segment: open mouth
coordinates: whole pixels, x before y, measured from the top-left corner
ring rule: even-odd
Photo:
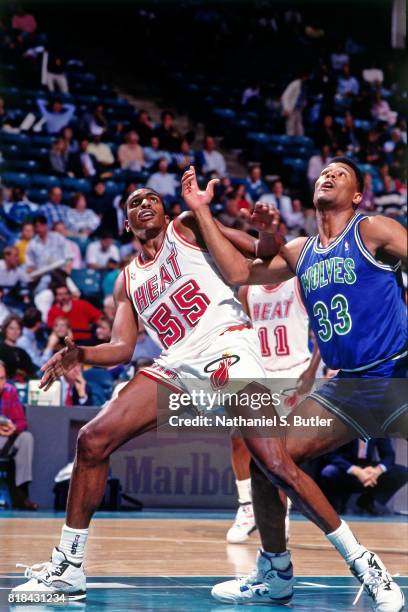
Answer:
[[[147,210],[141,211],[138,216],[138,219],[142,221],[144,221],[152,219],[155,215],[155,214],[152,210],[148,209]]]
[[[326,182],[325,180],[321,186],[321,189],[326,189],[324,190],[333,189],[335,187],[334,183],[332,181],[326,180]]]

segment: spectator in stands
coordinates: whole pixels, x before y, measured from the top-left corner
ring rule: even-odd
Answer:
[[[386,505],[391,498],[408,480],[408,469],[404,466],[395,463],[395,453],[390,439],[371,438],[368,442],[359,439],[344,445],[336,451],[325,455],[328,463],[323,469],[320,476],[321,486],[333,506],[343,512],[351,493],[361,493],[356,503],[359,509],[371,515],[377,515],[390,513]],[[379,460],[374,457],[377,451]]]
[[[67,228],[63,222],[60,221],[55,223],[52,229],[56,232],[62,235],[65,239],[71,254],[72,259],[71,261],[72,265],[72,269],[76,270],[82,268],[82,259],[80,247],[78,245],[75,241],[69,239],[69,233]]]
[[[248,110],[257,109],[260,101],[261,101],[261,97],[260,92],[261,90],[259,82],[254,82],[250,85],[243,91],[241,99],[241,105]]]
[[[141,147],[145,147],[149,144],[154,133],[154,128],[153,123],[146,110],[142,109],[138,113],[136,120],[133,126],[135,130],[139,135]]]
[[[87,203],[85,195],[79,191],[73,196],[72,203],[72,208],[68,209],[67,227],[69,235],[83,238],[88,236],[97,229],[100,223],[100,218],[95,212],[87,207]]]
[[[284,194],[284,187],[282,181],[280,179],[273,181],[272,188],[272,192],[265,194],[261,196],[260,201],[265,203],[272,204],[280,212],[283,219],[284,220],[293,212],[291,198]]]
[[[78,364],[65,374],[64,375],[64,379],[65,385],[63,385],[62,394],[64,398],[64,406],[93,406],[96,402],[93,400],[92,385],[87,383],[83,375],[81,364]]]
[[[181,203],[177,201],[174,201],[169,205],[168,210],[168,215],[170,219],[170,220],[174,220],[176,218],[183,212],[182,208]]]
[[[344,122],[339,131],[339,135],[338,144],[340,148],[349,152],[350,153],[358,153],[360,149],[363,136],[360,129],[356,128],[353,117],[351,113],[347,112],[345,115]]]
[[[17,249],[19,257],[19,264],[21,265],[26,263],[26,253],[29,243],[34,236],[34,226],[31,221],[27,221],[22,224],[21,228],[20,239],[14,244]]]
[[[139,143],[139,136],[136,131],[132,130],[125,136],[125,143],[120,145],[118,149],[117,155],[120,166],[124,170],[141,171],[145,163],[143,150]]]
[[[340,76],[338,77],[337,88],[337,94],[340,99],[349,98],[353,97],[358,95],[360,88],[359,82],[351,73],[349,64],[345,64],[342,69]]]
[[[179,185],[179,182],[174,174],[169,173],[168,170],[169,165],[167,159],[161,158],[158,163],[158,171],[152,174],[146,183],[146,187],[150,188],[159,193],[162,198],[176,197],[176,190]]]
[[[68,221],[69,206],[62,204],[63,196],[63,190],[58,186],[52,186],[48,193],[49,198],[47,203],[41,206],[41,214],[45,216],[49,227],[52,228],[55,223],[61,221],[67,225]]]
[[[99,232],[107,232],[111,234],[115,240],[125,237],[125,211],[127,195],[119,195],[114,198],[112,205],[103,213]]]
[[[207,136],[204,142],[204,146],[203,150],[198,152],[197,158],[197,162],[201,172],[207,175],[215,173],[221,178],[226,175],[226,163],[224,157],[216,148],[215,139],[211,136]]]
[[[370,64],[370,68],[363,69],[362,74],[363,79],[368,83],[373,86],[379,86],[383,83],[384,79],[384,75],[383,70],[379,68],[375,59],[373,59]]]
[[[194,165],[195,157],[195,153],[192,149],[189,142],[186,138],[183,138],[180,143],[179,151],[173,154],[172,158],[172,162],[177,169],[179,173],[183,173],[190,165]]]
[[[70,123],[75,113],[75,105],[69,103],[63,104],[60,99],[55,99],[49,104],[45,99],[38,99],[37,104],[43,119],[45,120],[45,125],[46,129],[49,134],[57,134],[66,126]]]
[[[301,200],[294,198],[292,201],[292,211],[286,214],[286,224],[288,229],[288,233],[292,239],[306,234],[305,227],[306,229],[306,219],[305,214]]]
[[[3,255],[4,259],[0,260],[0,286],[3,288],[7,288],[11,289],[20,284],[25,285],[31,281],[24,266],[19,264],[19,256],[18,249],[14,246],[8,246],[3,251]]]
[[[131,362],[134,363],[137,369],[139,363],[143,363],[145,365],[151,364],[155,358],[160,355],[160,349],[157,345],[146,332],[142,321],[140,321],[138,327],[138,333],[137,340]]]
[[[45,352],[49,352],[51,355],[66,347],[64,340],[67,336],[71,338],[73,337],[72,329],[70,328],[68,320],[65,316],[57,316],[54,320],[53,326],[46,345]]]
[[[93,269],[100,270],[104,270],[109,269],[110,262],[114,262],[119,263],[120,259],[119,249],[113,242],[112,235],[107,232],[102,232],[99,240],[93,242],[88,245],[85,258],[87,266]]]
[[[29,307],[25,312],[22,319],[22,334],[18,339],[16,345],[20,348],[26,351],[30,358],[37,368],[39,368],[51,357],[52,352],[48,350],[43,351],[39,349],[38,335],[42,327],[42,318],[41,313],[36,307]]]
[[[68,154],[70,155],[79,151],[79,144],[74,135],[73,129],[69,126],[66,126],[61,132],[61,137],[64,140]]]
[[[281,96],[282,113],[286,120],[286,134],[292,136],[301,136],[304,134],[303,119],[303,110],[306,104],[306,84],[309,78],[307,71],[302,71],[299,77],[288,84]]]
[[[160,143],[164,150],[171,152],[175,152],[179,149],[181,137],[174,125],[174,115],[169,111],[163,111],[161,114],[161,121],[159,125],[155,130],[155,135],[159,137]]]
[[[27,34],[33,34],[37,29],[37,23],[35,17],[31,14],[27,12],[20,4],[16,9],[15,13],[13,14],[11,24],[13,29],[21,32]]]
[[[92,142],[88,145],[87,150],[88,153],[94,156],[100,166],[104,170],[108,170],[112,169],[115,163],[115,159],[112,152],[110,148],[107,144],[102,141],[103,128],[95,128],[93,134],[92,138]]]
[[[56,284],[53,288],[55,301],[48,314],[47,323],[49,328],[53,327],[55,320],[59,317],[65,317],[68,321],[70,327],[73,333],[73,339],[76,341],[88,341],[92,338],[91,327],[98,321],[102,315],[101,311],[86,300],[74,298],[66,285],[62,284]]]
[[[38,205],[30,201],[29,200],[23,188],[19,186],[14,186],[11,190],[11,194],[10,201],[6,203],[5,208],[7,211],[8,218],[15,224],[20,225],[27,220],[31,219],[38,209]]]
[[[333,70],[340,72],[344,66],[349,64],[350,59],[348,54],[344,50],[343,44],[339,42],[336,46],[335,50],[330,56],[331,63]]]
[[[150,146],[143,147],[145,166],[148,170],[152,170],[161,158],[165,158],[170,164],[172,160],[172,157],[170,153],[161,149],[159,137],[153,135],[150,140]]]
[[[104,107],[101,103],[95,106],[95,107],[92,113],[88,112],[84,114],[81,120],[80,128],[83,133],[92,135],[96,134],[100,134],[106,132],[108,128],[108,122],[105,115],[104,111]]]
[[[5,103],[4,98],[0,97],[0,129],[2,129],[6,126],[10,124],[10,121],[12,121],[12,113],[5,108]]]
[[[70,155],[69,162],[69,168],[77,178],[91,178],[96,177],[98,170],[98,165],[95,157],[88,152],[89,141],[88,138],[81,138],[79,145],[79,151]]]
[[[92,210],[98,215],[102,218],[105,213],[112,208],[112,196],[106,193],[106,187],[104,181],[98,180],[93,186],[91,191],[87,197],[88,207]]]
[[[8,307],[4,304],[3,299],[4,291],[0,286],[0,327],[4,322],[8,316],[10,316],[11,312]]]
[[[22,322],[19,316],[12,314],[5,319],[2,325],[0,348],[0,359],[4,362],[9,378],[18,382],[24,382],[36,376],[38,368],[32,361],[30,357],[24,349],[18,347],[17,342],[22,333]]]
[[[383,190],[375,196],[374,201],[375,208],[377,213],[392,217],[404,223],[407,210],[407,200],[406,195],[399,193],[391,176],[388,175],[383,177]]]
[[[98,322],[96,327],[95,334],[98,344],[105,343],[109,342],[111,338],[112,332],[113,321],[109,318],[103,315]]]
[[[49,159],[51,170],[54,173],[61,176],[66,176],[68,172],[68,164],[69,154],[67,149],[66,142],[63,138],[57,138],[53,144],[49,155]]]
[[[393,126],[397,121],[398,117],[398,113],[392,110],[391,109],[387,101],[383,99],[381,95],[381,91],[377,91],[375,95],[374,104],[372,105],[371,112],[372,115],[377,121],[386,123],[389,126]]]
[[[321,147],[324,145],[328,145],[332,151],[336,149],[338,145],[338,129],[335,124],[332,115],[326,114],[323,118],[321,126],[318,127],[315,133],[315,141],[318,146]]]
[[[364,175],[364,188],[363,195],[362,199],[358,208],[363,212],[373,212],[375,209],[374,199],[375,195],[374,193],[373,186],[372,175],[367,171]]]
[[[381,145],[379,132],[373,129],[368,131],[367,135],[360,154],[360,159],[365,163],[377,165],[382,161],[383,157],[383,151]]]
[[[54,265],[61,261],[61,267],[63,267],[63,262],[71,261],[72,255],[68,244],[63,236],[53,231],[49,231],[46,217],[42,215],[38,215],[34,220],[35,237],[29,243],[26,253],[26,265],[28,273],[38,270],[46,266]],[[49,274],[45,274],[40,280],[35,290],[37,294],[48,288],[51,278]],[[36,306],[41,310],[40,306]]]
[[[329,163],[331,158],[329,145],[325,144],[321,148],[320,154],[313,155],[309,160],[307,174],[308,179],[311,190],[313,190],[315,183],[321,172],[324,167]]]
[[[50,48],[47,53],[48,53],[46,68],[47,77],[47,87],[50,92],[54,92],[56,85],[60,92],[65,94],[69,93],[68,81],[65,72],[65,61],[62,54],[55,49]]]
[[[103,308],[104,316],[108,319],[113,323],[114,318],[116,313],[116,307],[113,295],[107,295],[104,299],[103,304]]]
[[[226,196],[226,201],[223,212],[220,213],[218,217],[219,221],[224,225],[236,229],[247,229],[247,223],[244,217],[240,217],[240,212],[239,201],[234,191]]]
[[[249,171],[248,175],[245,180],[244,184],[248,198],[252,204],[255,204],[263,194],[268,192],[268,187],[266,183],[262,177],[262,170],[260,164],[253,164],[249,166]]]
[[[0,456],[13,456],[15,465],[15,485],[16,489],[13,495],[14,499],[13,507],[28,510],[37,510],[39,505],[29,499],[29,485],[32,480],[32,467],[34,444],[33,436],[27,429],[27,422],[24,410],[15,387],[7,381],[6,365],[0,361],[0,415],[9,421],[0,424]]]

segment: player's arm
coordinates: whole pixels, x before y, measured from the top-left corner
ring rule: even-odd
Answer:
[[[382,250],[387,254],[392,256],[405,262],[407,261],[407,231],[399,222],[384,216],[379,215],[364,219],[360,224],[360,233],[365,246],[375,258],[378,250]]]
[[[212,216],[209,206],[212,198],[215,180],[210,181],[205,191],[200,191],[197,184],[194,168],[190,168],[182,177],[182,191],[184,200],[193,212],[196,219],[202,236],[208,249],[225,280],[231,284],[258,284],[258,277],[261,282],[277,282],[291,278],[294,274],[287,264],[284,258],[278,255],[268,264],[256,259],[254,263],[254,277],[251,277],[252,262],[245,257],[223,234]],[[269,264],[271,273],[267,277],[263,275]]]
[[[40,384],[41,388],[48,389],[54,381],[80,363],[85,363],[92,365],[109,367],[122,363],[130,362],[136,342],[138,330],[137,321],[133,307],[126,293],[124,275],[124,271],[115,282],[114,297],[117,308],[112,330],[111,342],[93,346],[78,347],[69,337],[65,338],[66,347],[57,353],[40,368],[44,373]]]
[[[259,225],[266,225],[266,217],[270,217],[270,223],[274,225],[275,211],[265,204],[257,203],[251,219],[254,225],[259,231],[259,239],[256,238],[243,231],[227,227],[214,218],[214,222],[217,226],[224,237],[237,249],[246,257],[250,259],[261,258],[270,258],[277,254],[280,248],[285,242],[284,238],[278,233],[271,234],[269,231],[264,231]],[[187,240],[196,244],[201,248],[206,249],[207,247],[206,242],[202,235],[197,219],[192,212],[184,212],[175,219],[174,223],[176,230],[182,234]]]
[[[321,356],[319,348],[315,339],[313,347],[312,356],[309,365],[306,370],[302,373],[298,379],[297,384],[297,392],[301,395],[305,395],[310,392],[312,388],[316,378],[316,374],[321,360]]]

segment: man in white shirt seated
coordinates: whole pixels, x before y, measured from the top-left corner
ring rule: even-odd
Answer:
[[[119,249],[113,242],[112,236],[107,232],[103,232],[99,240],[91,243],[87,247],[85,259],[88,267],[97,270],[104,270],[108,269],[110,260],[119,263],[120,259]]]
[[[168,168],[169,164],[166,158],[160,158],[158,165],[158,172],[152,174],[148,180],[146,186],[159,193],[162,198],[171,197],[176,197],[176,189],[179,183],[175,175],[168,172]]]
[[[210,173],[216,172],[220,179],[226,175],[226,162],[223,155],[218,151],[216,150],[216,146],[215,139],[211,136],[207,136],[205,139],[204,148],[201,153],[202,159],[201,172],[206,175]]]
[[[290,215],[293,211],[292,206],[292,202],[290,197],[284,194],[284,187],[282,182],[279,178],[273,182],[272,187],[272,192],[264,194],[260,197],[260,202],[271,204],[278,210],[285,221]]]

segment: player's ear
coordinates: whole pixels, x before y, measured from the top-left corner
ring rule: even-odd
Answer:
[[[125,223],[125,230],[126,232],[130,232],[130,228],[128,220],[126,218]]]
[[[355,208],[357,208],[360,204],[362,200],[363,196],[363,194],[359,192],[355,192],[354,196],[352,201]]]
[[[164,218],[165,218],[166,223],[170,223],[171,219],[170,219],[169,215],[165,214]]]

